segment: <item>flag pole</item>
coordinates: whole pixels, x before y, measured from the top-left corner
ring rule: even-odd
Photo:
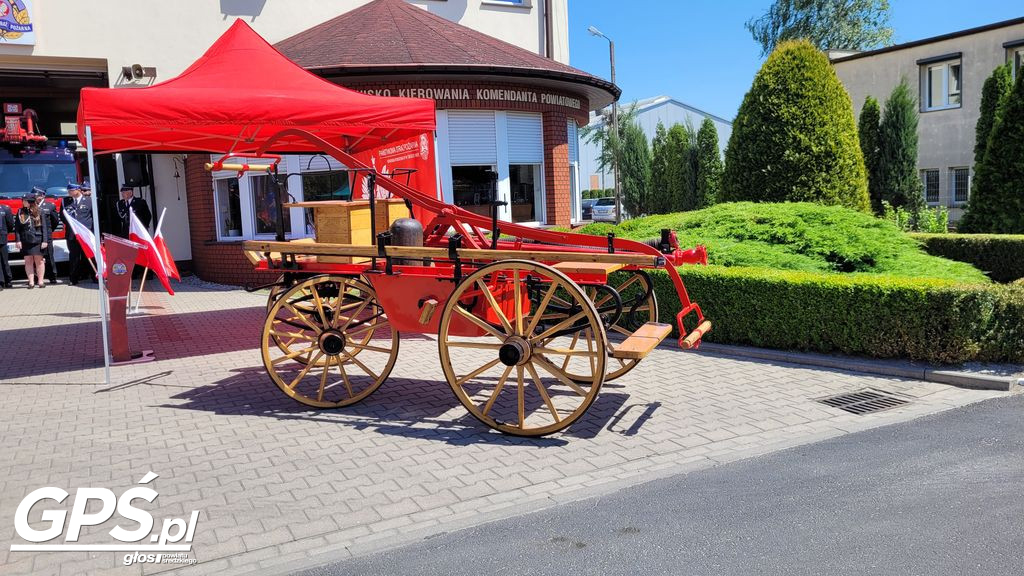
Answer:
[[[138,313],[142,298],[143,289],[148,273],[149,267],[144,268],[144,272],[141,280],[139,292],[135,308],[134,313]],[[163,207],[157,225],[154,235],[154,237],[159,235],[164,217],[166,212],[166,207]]]
[[[86,125],[85,130],[90,180],[92,180],[93,192],[91,196],[91,206],[94,217],[93,222],[93,232],[98,244],[101,244],[99,221],[98,199],[100,184],[96,167],[91,126]],[[99,285],[99,297],[103,351],[105,384],[109,386],[111,381],[110,372],[110,365],[111,361],[110,354],[108,316],[106,294],[106,282],[103,274],[96,271]],[[99,270],[105,270],[103,253],[101,245],[95,255]]]

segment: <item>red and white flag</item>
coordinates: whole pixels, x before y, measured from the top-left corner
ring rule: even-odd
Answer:
[[[160,281],[169,294],[175,294],[168,279],[167,268],[163,261],[162,255],[156,243],[150,235],[148,231],[132,210],[130,216],[130,223],[129,240],[143,245],[147,248],[138,252],[136,259],[136,264],[149,268]]]
[[[161,214],[160,220],[157,225],[156,232],[153,238],[154,242],[159,253],[167,275],[180,281],[181,279],[180,274],[176,266],[173,256],[166,244],[162,231],[162,224],[164,213],[166,209],[165,207]]]
[[[97,242],[92,230],[91,230],[72,216],[65,213],[66,220],[70,227],[74,236],[80,245],[84,254],[89,258],[95,259],[96,249]]]

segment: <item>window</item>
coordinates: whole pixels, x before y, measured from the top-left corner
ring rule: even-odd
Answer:
[[[950,168],[950,179],[951,195],[954,203],[960,204],[968,202],[969,196],[969,169],[965,167]]]
[[[218,217],[217,222],[219,237],[242,237],[242,224],[239,182],[238,178],[223,178],[215,181],[215,197]]]
[[[540,194],[540,164],[517,164],[510,166],[511,212],[513,222],[533,222],[541,219],[538,212],[541,203],[536,200]]]
[[[921,176],[924,187],[924,194],[926,202],[930,204],[937,204],[939,201],[939,170],[923,170]]]
[[[961,103],[961,60],[951,60],[922,66],[922,109],[926,111],[960,107]]]
[[[455,205],[481,215],[490,215],[491,211],[490,201],[496,196],[496,185],[497,175],[493,166],[483,165],[475,165],[471,166],[452,166],[452,178],[453,196]]]
[[[1024,47],[1013,49],[1010,60],[1013,64],[1012,69],[1012,77],[1016,80],[1016,74],[1019,73],[1024,66]]]
[[[511,215],[511,222],[531,222],[544,220],[542,214],[543,204],[541,180],[541,167],[543,163],[543,123],[541,114],[514,112],[506,112],[506,130],[509,188]]]
[[[277,211],[276,196],[279,190],[271,184],[270,175],[254,175],[249,178],[252,192],[252,212],[254,219],[254,230],[256,235],[267,234],[276,234]],[[284,224],[284,231],[287,235],[291,230],[290,217],[285,213]],[[286,194],[286,190],[281,190],[281,194]],[[283,201],[287,202],[286,195]]]

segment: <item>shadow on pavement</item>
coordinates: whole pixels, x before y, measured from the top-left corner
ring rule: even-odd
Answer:
[[[568,443],[563,437],[592,438],[614,422],[627,431],[615,430],[618,434],[632,435],[648,418],[629,420],[630,425],[618,424],[624,417],[623,411],[636,410],[633,406],[623,407],[630,396],[617,392],[602,392],[585,414],[562,433],[542,438],[522,438],[505,435],[490,429],[465,412],[445,381],[398,378],[389,379],[376,392],[361,403],[336,410],[319,410],[311,409],[285,396],[269,378],[262,367],[234,369],[232,375],[213,383],[189,389],[173,396],[184,403],[166,404],[161,407],[204,411],[222,415],[244,415],[337,424],[355,430],[369,430],[385,434],[463,445],[482,443],[511,445],[560,446]],[[445,414],[454,409],[459,414],[453,419],[445,418]]]

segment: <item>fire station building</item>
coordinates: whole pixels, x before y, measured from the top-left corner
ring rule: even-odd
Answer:
[[[590,111],[604,108],[620,95],[610,82],[568,66],[567,0],[293,0],[284,3],[200,0],[184,5],[113,0],[104,3],[102,19],[96,12],[96,4],[69,0],[0,0],[29,9],[35,33],[30,44],[0,43],[0,101],[16,100],[37,109],[48,136],[74,138],[78,88],[89,84],[134,89],[172,78],[186,68],[237,18],[243,18],[283,54],[311,72],[339,85],[376,95],[432,98],[437,106],[435,149],[438,188],[446,201],[485,214],[493,193],[507,204],[498,212],[501,219],[539,225],[567,225],[579,218],[580,194],[578,128],[586,125]],[[273,229],[260,215],[266,212],[265,175],[204,172],[209,153],[120,155],[97,167],[100,201],[112,211],[119,182],[132,181],[157,215],[167,209],[162,229],[177,260],[205,280],[239,285],[253,280],[251,267],[240,251],[239,240],[273,236]],[[283,162],[289,175],[288,192],[296,201],[336,197],[347,184],[344,168],[325,156],[291,156]],[[287,219],[290,238],[312,235],[304,210],[294,208]],[[109,14],[120,14],[119,25],[110,25]]]

